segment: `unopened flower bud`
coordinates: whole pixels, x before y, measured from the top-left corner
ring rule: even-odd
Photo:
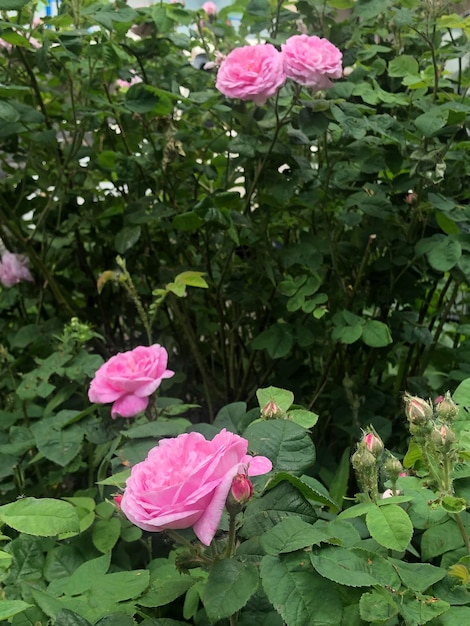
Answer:
[[[455,440],[455,435],[453,431],[446,425],[442,425],[434,429],[433,430],[430,435],[431,441],[438,447],[447,445],[453,443]]]
[[[245,474],[237,474],[233,480],[232,484],[231,493],[233,497],[238,503],[245,504],[252,497],[253,491],[253,486],[251,482]]]
[[[459,410],[457,406],[452,399],[450,393],[446,392],[445,396],[443,398],[436,406],[436,412],[438,417],[444,421],[449,422],[454,421],[458,414]]]
[[[117,495],[113,497],[115,505],[119,508],[121,508],[121,504],[123,497],[122,495]]]
[[[405,410],[408,420],[413,424],[424,424],[430,420],[433,416],[433,408],[430,402],[426,401],[419,397],[406,394],[405,397]]]
[[[263,408],[261,411],[261,414],[264,419],[275,419],[282,416],[283,412],[279,406],[271,399]]]
[[[391,455],[385,462],[383,467],[386,474],[387,478],[394,482],[403,474],[403,467],[401,463],[398,459]]]
[[[380,437],[372,432],[368,432],[364,434],[364,435],[359,445],[360,447],[364,447],[376,457],[380,455],[384,449],[384,445]]]
[[[376,466],[377,462],[375,456],[366,448],[360,448],[352,455],[351,461],[353,468],[359,473],[363,471]]]

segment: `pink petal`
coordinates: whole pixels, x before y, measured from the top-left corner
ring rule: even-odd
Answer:
[[[134,395],[126,395],[114,402],[111,413],[113,420],[119,415],[125,418],[132,417],[145,410],[148,405],[149,399],[147,398],[141,398]]]
[[[248,461],[243,460],[243,464],[248,465],[248,476],[255,476],[265,474],[272,470],[272,463],[267,457],[261,456],[249,457],[245,457]]]

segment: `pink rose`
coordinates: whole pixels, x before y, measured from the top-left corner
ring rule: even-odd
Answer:
[[[219,525],[226,500],[232,486],[233,479],[240,473],[252,476],[268,473],[272,468],[271,461],[263,456],[252,457],[246,454],[249,441],[224,429],[208,442],[202,434],[194,432],[182,434],[175,438],[161,440],[159,445],[150,450],[146,460],[134,466],[128,479],[121,505],[122,510],[131,522],[142,529],[150,531],[163,531],[169,529],[182,529],[192,527],[196,535],[203,544],[210,545]]]
[[[244,100],[252,100],[258,105],[264,104],[269,97],[273,96],[284,83],[286,79],[283,63],[283,58],[280,52],[271,44],[258,44],[251,46],[245,46],[232,50],[222,62],[217,74],[216,88],[228,97]]]
[[[213,2],[209,0],[203,4],[201,8],[203,9],[208,16],[213,16],[217,15],[218,10],[217,5]]]
[[[160,386],[162,379],[173,377],[174,372],[167,369],[168,355],[166,349],[157,344],[147,347],[141,346],[127,352],[119,353],[112,357],[97,370],[94,378],[91,382],[88,395],[91,402],[104,403],[113,402],[111,415],[114,420],[117,415],[124,417],[132,417],[145,410],[148,404],[150,395]]]
[[[6,250],[2,255],[0,263],[0,283],[6,287],[10,287],[22,281],[28,281],[33,282],[33,278],[28,267],[28,259],[23,255],[12,253]]]
[[[329,40],[315,36],[308,36],[303,34],[293,36],[287,39],[286,43],[281,46],[284,63],[284,68],[287,75],[299,84],[319,90],[333,87],[330,78],[340,78],[342,74],[342,53]]]

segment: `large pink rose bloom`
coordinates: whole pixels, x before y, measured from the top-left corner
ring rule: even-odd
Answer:
[[[28,267],[28,260],[25,256],[5,251],[2,255],[0,263],[0,283],[6,287],[10,287],[22,281],[28,281],[33,282],[33,278]]]
[[[283,58],[280,52],[271,44],[260,44],[240,47],[232,50],[222,62],[218,71],[216,83],[216,88],[228,97],[244,100],[252,100],[258,105],[264,104],[269,97],[273,96],[284,83],[286,79],[286,75],[283,64]]]
[[[209,546],[217,530],[233,479],[239,474],[258,475],[268,473],[272,468],[271,461],[264,456],[247,456],[248,444],[247,440],[224,429],[208,442],[202,434],[194,432],[180,435],[175,438],[161,440],[159,445],[150,450],[146,460],[134,466],[127,482],[121,505],[122,510],[131,522],[146,531],[163,531],[169,529],[182,529],[192,527],[196,535],[203,544]]]
[[[342,77],[342,52],[327,39],[303,34],[293,36],[287,39],[286,43],[281,46],[284,63],[284,68],[287,75],[299,84],[319,90],[331,88],[333,84],[329,79]]]
[[[91,402],[104,403],[113,402],[111,414],[113,419],[118,415],[126,418],[131,417],[145,410],[148,405],[149,397],[160,385],[162,380],[173,376],[174,372],[167,369],[168,355],[166,349],[157,344],[147,347],[141,346],[127,352],[119,353],[112,357],[97,370],[94,378],[91,382],[88,395]]]

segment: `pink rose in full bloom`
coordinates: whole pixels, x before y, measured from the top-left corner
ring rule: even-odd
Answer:
[[[113,419],[118,415],[126,418],[131,417],[145,410],[148,405],[149,397],[160,385],[162,380],[173,376],[174,372],[167,369],[168,354],[166,349],[157,344],[147,347],[141,346],[127,352],[117,354],[112,357],[97,370],[89,388],[88,396],[91,402],[104,403],[113,402],[111,414]]]
[[[201,8],[203,9],[208,16],[213,16],[217,15],[218,10],[217,5],[213,2],[209,0],[203,4]]]
[[[327,39],[303,34],[291,36],[281,47],[286,75],[300,84],[317,90],[331,88],[332,84],[330,78],[340,78],[342,74],[342,52]]]
[[[273,96],[286,80],[282,54],[271,44],[256,44],[233,49],[222,62],[217,74],[216,88],[229,98],[238,98],[242,100],[252,100],[258,105],[264,104],[269,97]]]
[[[202,434],[194,432],[182,434],[175,438],[163,439],[149,453],[146,460],[134,466],[128,479],[120,508],[132,523],[146,531],[160,531],[193,527],[195,534],[203,544],[210,545],[219,525],[224,507],[235,477],[240,473],[252,476],[268,473],[272,468],[271,461],[264,456],[247,456],[248,440],[223,429],[209,442]]]
[[[28,281],[33,282],[34,280],[28,267],[28,259],[23,255],[18,254],[5,251],[2,255],[0,263],[0,283],[6,287],[10,287],[22,281]]]

